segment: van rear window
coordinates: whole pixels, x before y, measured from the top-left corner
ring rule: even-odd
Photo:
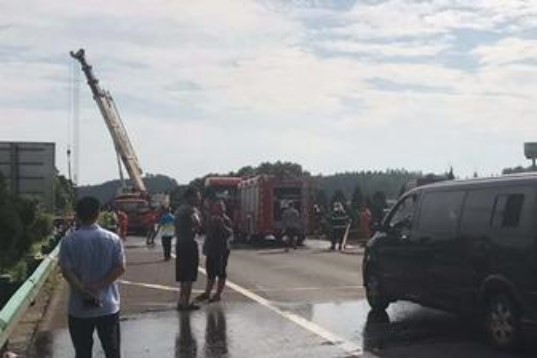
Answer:
[[[495,228],[500,228],[517,227],[520,220],[520,216],[524,200],[524,194],[501,194],[496,197],[494,208],[491,219],[491,226]]]

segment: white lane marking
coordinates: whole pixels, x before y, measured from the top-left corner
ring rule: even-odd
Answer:
[[[301,291],[307,291],[330,290],[350,290],[363,289],[363,286],[335,286],[333,287],[296,287],[280,289],[266,289],[262,288],[250,290],[250,291],[255,292],[278,292]],[[137,282],[126,280],[118,280],[119,283],[126,285],[142,287],[146,288],[162,290],[167,291],[179,291],[179,288],[177,287],[155,284],[146,283],[142,282]],[[199,290],[193,289],[193,292],[204,292],[200,288]]]
[[[179,288],[161,285],[155,284],[151,284],[139,282],[135,282],[126,280],[117,280],[120,284],[136,286],[154,289],[156,289],[168,291],[179,291]]]
[[[140,282],[136,282],[125,280],[118,280],[119,283],[122,284],[126,285],[142,287],[147,288],[168,291],[178,292],[179,288],[178,287],[168,286],[156,284],[152,284]],[[193,289],[192,292],[195,293],[199,293],[204,292],[204,290],[198,289]]]
[[[227,279],[226,285],[235,291],[271,310],[281,316],[291,321],[305,329],[319,336],[344,350],[347,353],[354,355],[362,355],[363,351],[361,346],[342,338],[318,325],[300,316],[285,310],[280,309],[274,305],[268,300],[247,289],[240,286],[228,280]],[[198,267],[198,271],[206,275],[206,271],[203,267]]]
[[[353,356],[360,356],[364,353],[362,347],[337,335],[314,323],[294,313],[278,308],[268,300],[247,289],[240,286],[226,279],[226,285],[235,291],[267,308],[294,323],[340,348]],[[205,269],[199,266],[197,270],[207,276],[207,273]],[[175,259],[176,255],[172,253],[172,257]]]

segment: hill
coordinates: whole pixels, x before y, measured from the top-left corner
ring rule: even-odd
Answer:
[[[77,197],[81,198],[85,196],[93,196],[99,199],[103,203],[109,202],[116,194],[121,185],[120,180],[112,180],[96,185],[91,185],[81,186],[77,188]],[[162,193],[168,193],[174,190],[178,185],[175,179],[167,176],[158,174],[156,175],[148,174],[143,179],[149,193],[149,194]],[[127,180],[127,185],[131,185],[130,180]]]
[[[365,196],[372,197],[375,192],[383,192],[388,199],[395,199],[399,196],[402,185],[423,175],[418,172],[410,172],[402,169],[400,170],[372,171],[349,172],[343,173],[337,173],[333,175],[321,176],[316,177],[318,181],[320,189],[324,191],[329,199],[337,190],[342,191],[346,198],[350,199],[357,186]]]

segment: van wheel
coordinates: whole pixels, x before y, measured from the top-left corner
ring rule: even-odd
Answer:
[[[507,294],[495,294],[488,300],[488,304],[486,308],[485,324],[487,334],[492,344],[500,349],[509,350],[516,348],[519,344],[520,338],[520,333],[518,315],[514,302]]]
[[[384,311],[388,306],[390,302],[383,291],[382,288],[381,282],[378,275],[372,270],[369,270],[366,276],[365,284],[366,288],[366,297],[369,304],[373,310]]]

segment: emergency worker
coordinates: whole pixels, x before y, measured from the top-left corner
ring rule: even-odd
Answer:
[[[339,202],[335,202],[333,208],[330,218],[331,226],[331,245],[330,249],[335,250],[337,242],[338,246],[338,251],[343,249],[342,245],[347,226],[349,223],[349,217],[344,210],[343,205]]]
[[[118,209],[117,208],[116,213],[116,214],[118,218],[119,232],[119,237],[124,241],[126,241],[128,229],[128,217],[126,213]]]
[[[294,206],[294,204],[291,200],[282,214],[282,218],[284,231],[284,235],[286,235],[287,239],[287,245],[285,251],[288,252],[290,247],[297,248],[297,243],[299,236],[301,233],[301,224],[300,215],[298,211]]]
[[[159,219],[159,217],[158,213],[154,210],[150,210],[145,217],[147,230],[146,239],[146,243],[149,247],[154,245],[154,241],[157,234],[157,227]]]
[[[99,225],[105,229],[110,231],[114,233],[118,233],[118,218],[117,214],[113,211],[111,209],[108,205],[101,212],[99,218]]]
[[[360,225],[360,230],[363,236],[364,237],[368,239],[371,238],[372,234],[371,226],[372,222],[372,216],[371,212],[365,203],[364,202],[361,206],[359,213]]]

